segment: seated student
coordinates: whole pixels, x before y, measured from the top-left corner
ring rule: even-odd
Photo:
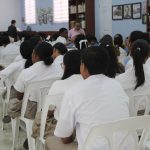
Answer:
[[[74,28],[73,27],[70,31],[69,29],[68,36],[68,37],[73,43],[76,38],[76,36],[80,34],[85,35],[85,31],[81,28],[81,23],[80,22],[76,22]]]
[[[99,44],[95,36],[93,35],[89,35],[91,34],[87,35],[86,34],[86,38],[88,42],[88,47],[95,46],[99,46]]]
[[[127,54],[125,50],[124,51],[123,38],[121,34],[116,34],[114,37],[114,44],[117,50],[118,48],[120,55],[118,57],[119,62],[124,65],[125,65],[125,60],[127,56]]]
[[[148,43],[144,40],[140,39],[142,40],[138,40],[133,43],[132,46],[130,50],[131,55],[133,59],[133,63],[132,67],[131,67],[124,73],[116,77],[116,78],[121,84],[124,89],[134,88],[132,89],[136,90],[139,87],[150,83],[150,68],[148,64],[146,63],[148,58],[149,58],[150,51],[150,47]]]
[[[54,43],[58,43],[59,42],[65,44],[63,45],[67,45],[68,34],[68,30],[65,28],[61,28],[59,31],[59,36]]]
[[[58,68],[58,71],[61,71],[61,75],[63,75],[63,70],[61,66],[61,65],[63,62],[63,58],[64,54],[68,51],[65,45],[61,43],[56,43],[53,47],[53,53],[52,57],[54,60],[53,66],[54,64],[57,70]]]
[[[33,44],[33,48],[34,47],[38,44],[42,42],[42,40],[40,36],[38,35],[34,35],[36,36],[30,37],[31,38],[27,40],[26,38],[24,41],[29,41]],[[19,61],[23,59],[21,55],[20,54],[18,55],[17,56],[14,61],[15,62]]]
[[[64,71],[62,78],[61,79],[63,80],[59,80],[55,81],[49,91],[49,94],[47,95],[57,95],[62,94],[76,84],[83,80],[82,76],[80,74],[80,51],[75,50],[71,50],[64,55],[62,67],[63,67]],[[53,109],[51,106],[48,115],[48,117],[52,122],[54,119],[58,120],[58,115],[60,108],[60,104],[59,107],[56,103],[55,107],[57,108]],[[39,127],[40,123],[39,121],[40,115],[38,112],[34,121],[33,128],[33,132],[32,136],[35,137],[39,136],[38,133],[37,128]],[[47,128],[50,130],[46,130],[45,135],[47,138],[47,135],[50,135],[54,133],[54,129],[56,124],[56,122],[55,120],[55,125],[53,122],[52,124],[54,125],[49,124],[46,125],[51,127]],[[53,117],[51,116],[54,116],[54,118]],[[55,113],[54,111],[55,109]]]
[[[80,34],[78,35],[77,35],[75,40],[74,43],[75,47],[79,50],[81,50],[88,47],[87,40],[86,42],[86,37],[84,35]],[[85,42],[79,43],[83,40],[85,40]]]
[[[77,145],[72,143],[74,139],[73,133],[76,129],[76,134],[78,145],[78,150],[82,150],[85,141],[92,126],[117,120],[129,117],[128,98],[119,83],[113,79],[109,78],[104,75],[106,73],[109,61],[109,56],[105,48],[101,47],[92,47],[85,49],[81,56],[81,60],[80,71],[82,75],[85,80],[82,81],[76,85],[72,88],[65,92],[59,118],[56,126],[55,133],[54,131],[55,136],[49,137],[46,141],[46,150],[77,150]],[[106,143],[103,138],[98,140],[98,144],[93,146],[100,150],[106,150],[108,145]],[[129,142],[126,146],[128,147]]]
[[[26,41],[22,43],[20,47],[20,53],[23,59],[19,61],[11,63],[9,66],[4,69],[5,70],[0,71],[0,76],[3,76],[7,78],[11,78],[12,77],[14,73],[19,72],[20,72],[25,68],[27,68],[31,66],[32,65],[32,61],[31,59],[34,46],[33,45],[30,41]]]
[[[117,56],[115,52],[115,47],[112,45],[110,45],[111,43],[104,39],[102,40],[101,41],[100,46],[104,47],[107,51],[110,57],[110,59],[108,69],[105,75],[106,75],[111,78],[115,78],[116,75],[124,72],[125,70],[124,71],[124,66],[119,62]]]
[[[61,75],[61,71],[57,71],[59,70],[53,65],[53,60],[52,55],[53,53],[53,49],[51,45],[45,42],[43,42],[38,45],[37,45],[33,51],[32,55],[32,59],[33,65],[29,68],[25,69],[22,71],[17,79],[16,84],[15,82],[14,87],[16,91],[17,99],[21,101],[23,98],[25,90],[27,83],[34,81],[38,81],[47,80],[53,78],[62,76]],[[29,98],[29,101],[34,103],[35,104],[37,103],[38,99],[37,95],[36,94],[35,95],[36,91],[32,91]],[[32,119],[33,119],[35,115],[36,112],[33,112],[31,120]]]
[[[5,48],[1,49],[0,55],[0,59],[3,60],[4,64],[5,62],[8,63],[14,62],[13,61],[18,54],[19,54],[19,50],[20,46],[13,43],[9,43],[11,42],[8,40],[8,37],[3,37],[6,38],[5,41],[6,42],[8,43],[4,43],[4,47]],[[12,57],[8,57],[8,55],[10,56]]]
[[[142,31],[135,31],[131,32],[131,33],[129,37],[128,42],[129,55],[127,59],[128,59],[128,62],[126,62],[125,70],[129,70],[128,69],[133,66],[133,60],[131,56],[131,49],[132,45],[136,40],[140,39],[144,39],[145,41],[145,38]]]

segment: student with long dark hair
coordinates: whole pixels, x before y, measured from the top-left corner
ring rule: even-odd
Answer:
[[[47,95],[53,95],[57,96],[58,95],[63,94],[76,84],[83,80],[82,76],[80,74],[80,60],[81,54],[80,56],[80,51],[76,50],[72,50],[68,52],[67,52],[64,57],[63,60],[63,64],[61,65],[64,71],[64,73],[62,79],[63,80],[59,80],[55,81],[49,91],[49,94]],[[60,106],[57,105],[59,104],[56,104],[54,110],[53,107],[50,107],[48,115],[48,119],[50,116],[51,120],[53,120],[52,116],[54,116],[55,119],[58,120],[58,113],[60,110]],[[36,126],[38,126],[38,121],[40,116],[39,113],[36,116],[34,123],[33,134],[34,137],[37,137],[37,130]],[[53,128],[51,128],[49,132],[47,131],[45,132],[51,133],[55,132],[51,130],[55,129]],[[53,127],[56,125],[57,124],[53,124]],[[55,109],[55,113],[54,111]],[[40,122],[39,123],[40,125]]]
[[[104,39],[102,40],[101,41],[100,46],[104,47],[107,51],[109,55],[110,59],[108,69],[105,75],[109,76],[107,77],[115,78],[116,75],[124,72],[124,67],[120,62],[119,64],[118,59],[116,55],[115,48],[111,43],[111,42],[108,41],[110,40]]]
[[[124,66],[125,64],[125,60],[127,56],[127,54],[125,50],[124,51],[123,38],[121,34],[116,34],[114,37],[114,44],[115,48],[119,51],[119,55],[118,58],[119,62],[123,64]]]
[[[149,58],[150,51],[150,47],[148,43],[144,40],[141,39],[136,41],[132,44],[131,50],[130,52],[133,59],[133,66],[126,71],[125,73],[118,76],[116,78],[121,84],[124,88],[124,89],[133,88],[135,90],[139,87],[150,83],[150,69],[147,63],[146,63],[148,58]]]
[[[129,50],[128,55],[128,59],[127,57],[128,61],[126,64],[125,69],[126,70],[127,70],[131,67],[133,66],[133,60],[131,54],[131,49],[132,45],[136,40],[141,39],[145,40],[145,36],[143,32],[141,31],[134,31],[130,33],[130,35],[128,39],[128,48]]]

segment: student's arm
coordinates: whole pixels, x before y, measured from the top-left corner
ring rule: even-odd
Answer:
[[[75,138],[75,135],[73,133],[70,137],[62,138],[61,139],[63,143],[64,144],[68,144],[73,142]]]
[[[75,138],[74,134],[75,126],[75,116],[72,104],[70,101],[71,101],[73,97],[70,94],[66,93],[63,99],[60,113],[56,128],[54,134],[56,135],[54,136],[60,137],[62,141],[64,144],[68,144],[72,142],[73,142],[74,138]]]
[[[24,71],[22,71],[17,79],[16,84],[15,82],[14,87],[16,91],[16,96],[18,100],[22,100],[24,95],[25,87],[25,80]]]

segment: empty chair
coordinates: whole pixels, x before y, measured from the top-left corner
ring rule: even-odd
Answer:
[[[96,138],[100,136],[105,138],[107,140],[108,148],[107,150],[122,150],[122,147],[125,141],[128,137],[129,135],[133,138],[134,142],[134,146],[133,150],[144,150],[145,148],[145,144],[148,139],[150,132],[150,116],[148,116],[144,115],[146,116],[134,117],[133,117],[117,121],[104,124],[101,124],[97,126],[93,127],[89,133],[85,143],[84,146],[83,150],[94,150],[92,147],[94,142],[96,139]],[[127,131],[128,134],[121,140],[119,145],[117,145],[118,143],[114,141],[113,135],[117,132],[125,132],[123,131]],[[141,136],[140,140],[138,140],[137,128],[138,129],[143,129],[143,132]]]

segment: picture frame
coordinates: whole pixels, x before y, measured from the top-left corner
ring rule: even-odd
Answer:
[[[142,7],[141,2],[137,3],[133,3],[132,6],[132,19],[141,19],[141,18],[142,14],[141,16],[142,11]]]
[[[124,4],[123,7],[123,19],[132,19],[132,4]]]
[[[142,16],[142,24],[147,24],[147,16],[148,15],[144,14]]]
[[[123,20],[123,5],[115,5],[113,6],[112,7],[112,20]]]

